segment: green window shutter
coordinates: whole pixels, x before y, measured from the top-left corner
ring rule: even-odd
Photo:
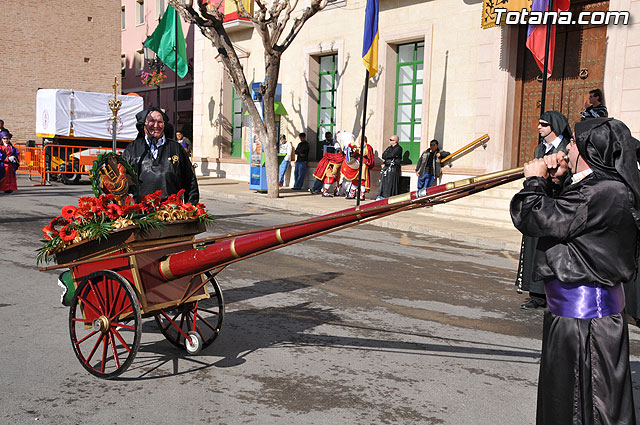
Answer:
[[[242,130],[243,108],[242,100],[238,95],[236,97],[235,88],[232,88],[232,109],[231,132],[231,152],[230,157],[240,158],[242,153]]]
[[[416,163],[420,154],[420,147],[422,104],[424,51],[424,41],[399,45],[398,49],[396,69],[396,81],[394,117],[394,133],[399,136],[399,143],[404,152],[409,152],[410,163]]]
[[[336,95],[336,91],[337,53],[332,55],[320,56],[319,62],[318,99],[317,108],[318,112],[317,143],[316,155],[319,160],[322,156],[323,143],[325,139],[324,135],[327,132],[335,133]]]

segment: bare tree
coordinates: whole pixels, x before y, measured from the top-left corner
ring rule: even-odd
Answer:
[[[252,120],[256,132],[264,147],[267,173],[268,196],[275,198],[279,196],[278,179],[278,144],[275,121],[274,100],[278,80],[282,53],[289,47],[304,25],[311,17],[326,6],[328,0],[310,0],[309,5],[300,11],[295,11],[299,0],[271,0],[271,4],[265,3],[265,0],[255,0],[254,12],[247,11],[240,0],[235,0],[239,16],[250,20],[262,40],[264,50],[265,78],[260,89],[264,106],[264,117],[262,118],[252,99],[251,93],[238,56],[223,25],[224,14],[219,10],[222,0],[168,0],[187,22],[194,23],[201,31],[203,35],[211,41],[227,71],[233,84]],[[298,17],[291,17],[294,12]]]

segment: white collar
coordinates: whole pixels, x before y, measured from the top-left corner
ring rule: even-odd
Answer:
[[[165,143],[166,139],[164,134],[157,140],[156,147],[159,147]],[[148,146],[152,147],[151,141],[148,135],[146,133],[145,136],[145,140]]]
[[[562,136],[564,135],[559,135],[552,142],[548,143],[544,138],[543,141],[544,145],[545,143],[546,151],[548,151],[553,148],[554,149],[556,149],[562,141],[564,137]]]
[[[593,170],[589,168],[575,174],[573,174],[571,184],[574,184],[579,182],[591,174],[592,174]]]

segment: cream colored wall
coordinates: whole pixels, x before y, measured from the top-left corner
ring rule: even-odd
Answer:
[[[640,17],[640,0],[611,0],[609,10],[615,11],[624,10],[630,11],[630,23],[626,25],[609,25],[607,29],[607,44],[605,66],[604,97],[610,115],[621,120],[631,129],[633,136],[640,139]]]
[[[395,44],[425,40],[424,92],[422,136],[423,149],[441,128],[445,150],[453,152],[486,132],[491,138],[487,151],[480,149],[460,160],[444,172],[468,175],[504,169],[506,145],[511,143],[511,122],[507,119],[513,109],[512,98],[507,95],[514,79],[501,63],[504,29],[497,28],[486,30],[480,29],[481,3],[472,4],[451,0],[437,0],[419,3],[382,0],[380,4],[379,26],[380,30],[379,75],[370,84],[367,112],[368,120],[366,132],[369,142],[380,155],[387,145],[388,136],[392,133],[395,95]],[[361,59],[363,22],[365,1],[347,0],[346,6],[323,11],[310,20],[283,56],[280,78],[283,88],[283,103],[290,115],[282,122],[282,131],[293,141],[298,132],[308,130],[310,103],[316,101],[308,95],[308,84],[317,84],[316,80],[309,80],[310,70],[309,55],[337,53],[339,78],[336,117],[337,128],[358,133],[361,126],[361,98],[365,72]],[[193,155],[217,158],[219,153],[215,140],[221,133],[209,120],[207,105],[213,98],[215,115],[220,113],[220,66],[213,57],[218,53],[196,33],[195,51],[196,69],[194,116],[194,141],[201,139],[202,145]],[[245,69],[247,80],[262,81],[264,73],[264,67],[261,41],[252,29],[230,35],[232,40],[248,54]]]

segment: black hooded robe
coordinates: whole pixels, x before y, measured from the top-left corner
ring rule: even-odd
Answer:
[[[384,160],[384,166],[381,172],[379,193],[378,197],[387,198],[399,194],[399,189],[401,173],[402,148],[398,143],[394,146],[390,146],[386,148],[382,155],[382,159]]]
[[[516,280],[515,284],[519,291],[525,291],[537,294],[544,294],[544,282],[534,278],[533,274],[534,270],[534,259],[536,247],[538,239],[534,237],[523,235]],[[545,111],[539,118],[551,124],[551,128],[556,134],[563,135],[563,139],[558,146],[547,153],[545,144],[541,142],[534,150],[534,158],[541,158],[546,155],[556,153],[560,151],[567,152],[567,146],[572,136],[568,121],[565,116],[556,111]]]
[[[158,190],[163,190],[162,199],[165,200],[168,196],[177,193],[180,189],[185,189],[184,201],[196,205],[199,201],[199,191],[196,177],[188,155],[178,142],[167,137],[171,130],[166,114],[157,108],[147,108],[136,115],[137,120],[138,136],[123,152],[123,156],[129,163],[137,174],[139,183],[135,202],[139,202],[142,196],[153,193]],[[162,113],[165,123],[165,143],[158,148],[158,154],[155,160],[152,155],[143,131],[144,123],[148,114],[154,110]]]
[[[625,125],[618,121],[604,124],[604,128],[587,127],[579,130],[577,125],[578,149],[593,171],[591,175],[576,183],[567,185],[557,196],[553,196],[549,181],[539,177],[526,178],[523,191],[515,195],[511,203],[511,214],[514,224],[522,233],[539,238],[535,259],[535,276],[549,285],[556,279],[573,288],[594,287],[622,290],[620,285],[634,277],[636,266],[637,221],[640,199],[640,175],[637,171],[636,155],[625,148],[633,140]],[[538,389],[537,425],[636,425],[629,360],[628,330],[621,306],[620,312],[591,318],[575,318],[570,314],[554,314],[548,308],[544,315],[542,348]],[[551,300],[547,290],[547,301],[568,310],[579,311],[582,300],[568,298]],[[623,135],[627,140],[619,142],[621,125],[627,130]]]

